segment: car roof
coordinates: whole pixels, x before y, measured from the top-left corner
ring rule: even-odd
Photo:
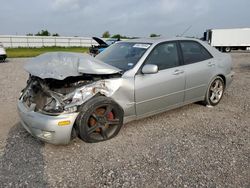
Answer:
[[[150,43],[155,44],[168,41],[179,40],[186,40],[201,41],[198,39],[193,38],[181,37],[175,37],[171,38],[161,37],[154,37],[150,38],[145,38],[131,39],[124,41],[127,42],[143,43]]]

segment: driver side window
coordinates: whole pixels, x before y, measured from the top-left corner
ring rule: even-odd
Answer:
[[[166,43],[160,44],[153,49],[145,63],[146,64],[152,64],[157,65],[159,70],[162,70],[179,66],[179,58],[178,54],[177,45],[175,42],[170,42]]]

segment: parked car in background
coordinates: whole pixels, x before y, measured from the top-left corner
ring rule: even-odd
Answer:
[[[207,105],[215,106],[219,103],[225,90],[232,83],[233,76],[231,56],[220,52],[206,43],[199,40],[182,38],[165,39],[152,38],[148,39],[138,39],[115,43],[99,54],[95,58],[86,54],[58,52],[43,54],[31,60],[25,67],[30,75],[26,86],[22,91],[18,103],[18,109],[23,127],[34,136],[44,141],[56,144],[68,144],[73,135],[77,135],[86,142],[98,142],[110,139],[117,135],[124,123],[153,115],[191,103],[200,101]]]
[[[101,52],[109,46],[118,41],[120,41],[120,39],[115,38],[111,38],[105,41],[105,43],[102,39],[95,37],[93,37],[93,41],[94,40],[99,44],[97,45],[92,45],[89,50],[89,53],[94,56],[95,56]]]
[[[3,45],[0,43],[0,62],[4,62],[7,57],[6,51]]]

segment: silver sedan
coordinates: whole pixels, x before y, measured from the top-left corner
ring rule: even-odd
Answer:
[[[47,142],[55,144],[68,144],[73,137],[78,136],[86,142],[98,142],[107,140],[117,135],[124,123],[153,115],[191,103],[200,101],[206,105],[214,106],[219,103],[225,90],[233,80],[232,63],[230,55],[221,53],[214,48],[199,40],[183,38],[163,39],[155,39],[138,39],[115,43],[94,58],[86,54],[57,52],[43,54],[33,59],[25,65],[25,69],[30,75],[27,85],[22,91],[18,103],[18,107],[23,127],[35,137]]]

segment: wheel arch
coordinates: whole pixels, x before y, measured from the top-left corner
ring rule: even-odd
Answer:
[[[226,82],[226,79],[224,75],[222,74],[215,74],[215,76],[213,76],[213,77],[210,81],[208,85],[204,100],[203,102],[202,100],[202,104],[207,105],[211,105],[211,102],[208,102],[208,97],[209,89],[213,82],[217,79],[222,79],[220,80],[224,83],[221,84],[224,84],[224,89],[222,90],[225,90],[226,84],[225,86]],[[218,103],[214,104],[217,105],[219,103],[220,99],[219,99]],[[213,104],[212,106],[214,106]],[[223,92],[224,94],[224,91]],[[222,95],[223,97],[223,94]]]
[[[219,77],[223,80],[225,87],[226,85],[226,77],[222,74],[214,74],[213,76],[209,81],[207,85],[206,91],[204,96],[205,96],[209,88],[211,83],[217,78],[215,77]]]
[[[124,110],[120,104],[115,100],[111,97],[109,97],[101,93],[98,93],[95,95],[83,104],[81,105],[83,105],[87,102],[91,100],[94,100],[94,98],[99,97],[104,97],[110,100],[111,100],[118,105],[118,106],[122,112],[123,114],[123,119],[124,117]]]
[[[219,74],[214,77],[217,77],[218,76],[222,78],[225,86],[226,86],[227,82],[226,84],[226,78],[223,74]]]
[[[216,74],[212,77],[208,83],[207,88],[208,90],[208,88],[212,82],[217,78],[215,77],[219,77],[223,80],[225,87],[226,85],[226,78],[222,73],[218,73]]]
[[[113,102],[117,104],[117,105],[120,109],[122,111],[123,121],[124,119],[124,110],[120,104],[116,102],[113,98],[109,97],[108,97],[105,95],[99,92],[97,94],[93,96],[78,107],[78,112],[80,112],[81,108],[91,101],[98,97],[104,97],[108,99],[113,101]],[[76,122],[75,120],[73,127],[72,127],[72,131],[74,131],[73,129],[76,129]]]

